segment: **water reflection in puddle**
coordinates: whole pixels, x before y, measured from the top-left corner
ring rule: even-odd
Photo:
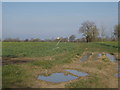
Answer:
[[[100,53],[97,54],[96,53],[93,59],[94,60],[99,60],[97,59],[103,55]]]
[[[118,72],[119,73],[114,74],[114,76],[119,78],[120,76],[120,66],[118,65],[116,69]]]
[[[115,56],[111,54],[106,54],[107,58],[112,62],[116,62],[117,61]]]
[[[80,76],[84,76],[88,75],[88,73],[82,72],[80,72],[76,70],[64,70],[67,71],[75,75]]]
[[[118,69],[119,72],[120,70],[120,66],[119,65],[117,69]]]
[[[63,82],[76,79],[78,77],[68,74],[69,75],[64,75],[64,73],[54,73],[49,76],[40,75],[38,76],[38,80],[42,80],[51,82],[56,83]]]
[[[88,53],[80,59],[81,62],[86,61],[92,54],[93,53]]]
[[[101,57],[102,55],[103,54],[99,53],[98,52],[97,57]]]
[[[115,69],[115,70],[120,71],[120,66],[117,66]]]

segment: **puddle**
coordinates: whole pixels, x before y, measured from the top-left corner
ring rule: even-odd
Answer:
[[[49,76],[40,75],[38,76],[38,80],[42,80],[55,83],[58,83],[67,81],[77,79],[78,77],[71,75],[70,74],[66,75],[63,73],[54,73]]]
[[[88,60],[88,59],[92,54],[93,53],[88,53],[79,60],[82,62]]]
[[[119,72],[120,70],[120,66],[119,65],[117,69],[118,69]]]
[[[96,53],[98,54],[95,54],[93,59],[95,60],[99,60],[97,59],[103,55],[100,53]]]
[[[114,76],[120,78],[120,72],[119,72],[114,75]]]
[[[88,74],[89,73],[81,72],[80,72],[76,70],[64,70],[67,71],[75,75],[80,76],[87,76]]]
[[[120,77],[120,65],[119,65],[114,69],[118,71],[119,72],[113,75],[116,77]]]
[[[95,56],[100,57],[103,55],[100,53],[99,53]]]
[[[120,66],[116,67],[116,70],[119,71],[120,71]]]
[[[115,56],[111,54],[108,54],[107,52],[106,57],[112,62],[116,62],[117,60]]]

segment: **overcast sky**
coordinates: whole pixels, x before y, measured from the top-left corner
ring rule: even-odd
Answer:
[[[86,3],[80,2],[35,2],[17,2],[19,3],[11,2],[4,2],[2,3],[2,7],[3,23],[2,21],[3,27],[3,39],[8,38],[17,38],[24,39],[28,38],[29,39],[33,38],[48,39],[54,38],[59,36],[60,37],[67,37],[73,34],[77,36],[75,37],[81,37],[81,36],[78,32],[82,22],[87,21],[87,20],[95,22],[98,27],[102,26],[101,25],[105,26],[106,30],[106,35],[110,36],[111,32],[113,31],[114,25],[116,25],[118,22],[118,3],[116,2],[84,2]]]

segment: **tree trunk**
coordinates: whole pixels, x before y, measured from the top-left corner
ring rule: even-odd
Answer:
[[[89,37],[87,35],[86,40],[88,44],[89,41]]]

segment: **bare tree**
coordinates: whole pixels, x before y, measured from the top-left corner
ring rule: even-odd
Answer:
[[[85,37],[87,42],[95,41],[96,37],[99,35],[98,30],[94,22],[87,21],[81,24],[82,25],[79,30],[79,32],[82,32],[84,37]]]
[[[116,25],[114,29],[114,32],[113,32],[116,39],[120,39],[120,24],[118,25]]]
[[[105,39],[105,26],[101,25],[101,33],[102,41],[106,40]]]
[[[24,42],[28,42],[29,40],[30,39],[25,39]]]
[[[62,38],[61,42],[68,42],[68,38],[66,37],[64,38]]]
[[[18,38],[7,38],[3,41],[6,42],[19,42],[22,41]]]
[[[75,35],[71,35],[69,38],[69,41],[73,42],[74,40],[75,42]]]
[[[28,41],[34,42],[38,42],[42,41],[38,38],[30,38],[32,39]]]

